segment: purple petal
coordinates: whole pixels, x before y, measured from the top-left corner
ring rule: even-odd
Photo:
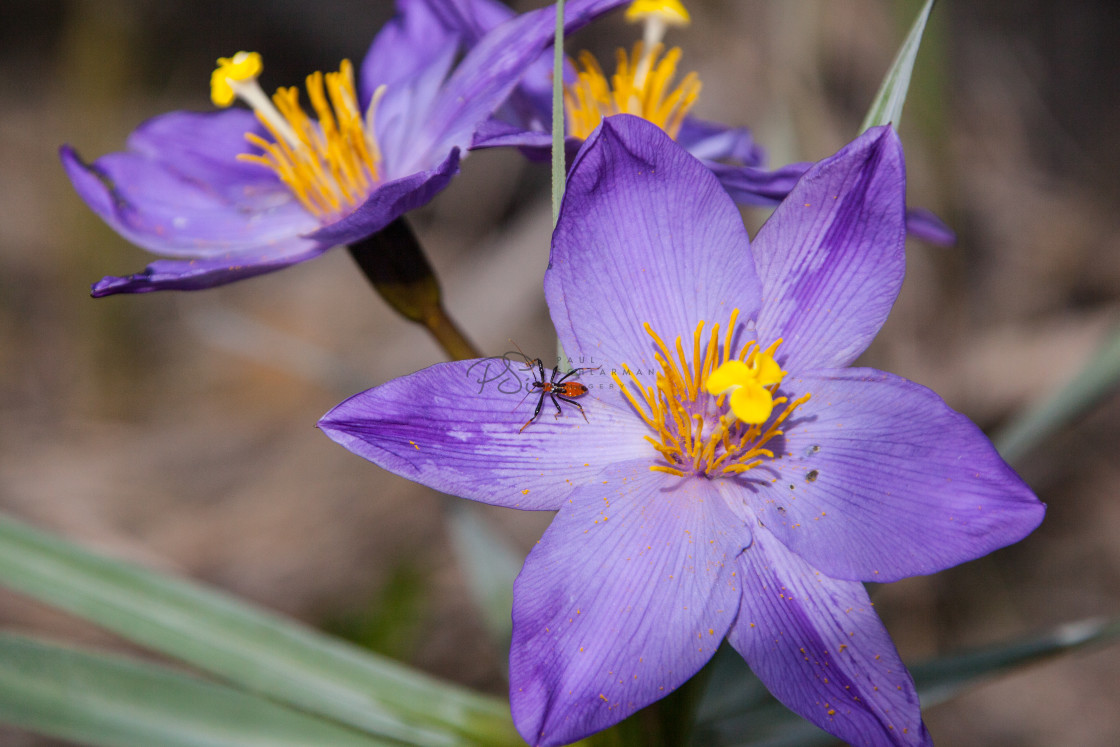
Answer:
[[[431,119],[431,110],[455,58],[457,47],[452,44],[442,49],[442,56],[434,59],[428,67],[417,71],[415,76],[386,88],[375,114],[375,135],[382,154],[382,161],[379,166],[382,176],[391,179],[433,167],[435,162],[446,156],[447,150],[438,153],[431,149],[419,150],[414,143],[417,132]]]
[[[785,431],[784,454],[768,466],[777,468],[777,480],[741,489],[762,523],[790,549],[830,576],[861,581],[890,581],[918,574],[931,573],[981,556],[1022,539],[1042,521],[1045,507],[1003,461],[987,438],[966,417],[950,409],[934,392],[899,377],[870,369],[850,369],[794,374],[782,386],[795,395],[811,392],[812,398],[798,409]]]
[[[474,45],[490,30],[513,17],[514,13],[508,6],[496,0],[424,0],[445,27],[455,30],[467,45]]]
[[[449,183],[459,170],[459,149],[452,149],[435,168],[380,184],[360,206],[348,215],[309,234],[308,238],[324,243],[336,245],[352,243],[375,233],[403,214],[426,204]]]
[[[532,415],[540,394],[531,390],[523,361],[494,358],[439,364],[359,394],[332,409],[318,425],[335,442],[390,471],[443,492],[491,504],[531,510],[557,510],[575,488],[596,479],[604,467],[616,462],[640,458],[652,464],[654,451],[642,437],[649,431],[624,403],[603,372],[585,372],[570,380],[583,382],[591,391],[578,400],[587,416],[586,422],[574,405],[561,403],[562,415],[556,419],[554,406],[546,396],[539,418],[519,432]]]
[[[808,162],[792,163],[772,171],[709,161],[704,162],[714,172],[736,203],[742,205],[773,206],[778,204],[788,195],[799,180],[814,163]],[[933,213],[923,208],[913,208],[906,211],[906,229],[909,236],[940,246],[953,246],[956,242],[956,233]],[[488,142],[483,147],[508,144],[496,142],[492,144]],[[689,150],[699,157],[704,158],[694,150]]]
[[[906,225],[908,234],[914,237],[939,246],[953,246],[957,240],[955,232],[944,222],[933,213],[923,208],[914,208],[908,210],[906,214]]]
[[[398,14],[378,33],[362,65],[360,80],[361,100],[364,109],[378,86],[385,85],[386,91],[377,111],[377,137],[386,158],[385,164],[391,175],[401,175],[417,165],[407,159],[412,148],[406,143],[430,117],[431,107],[461,47],[473,47],[486,32],[514,15],[508,7],[492,0],[398,0]],[[397,162],[406,168],[396,169]]]
[[[771,693],[791,710],[844,741],[854,745],[928,745],[933,744],[922,720],[918,698],[911,678],[860,583],[829,578],[792,553],[764,529],[757,528],[754,543],[738,557],[743,587],[742,606],[728,639]]]
[[[819,367],[842,367],[849,364],[865,349],[885,320],[899,292],[904,272],[904,245],[905,178],[901,145],[892,128],[886,126],[869,130],[833,156],[813,166],[760,230],[753,247],[765,300],[757,326],[763,340],[785,339],[777,357],[787,370]]]
[[[129,143],[138,149],[108,155],[86,165],[70,147],[60,148],[61,161],[76,190],[97,214],[124,237],[152,251],[179,256],[207,258],[282,244],[290,254],[290,243],[302,233],[316,229],[319,224],[263,166],[236,162],[229,137],[218,137],[246,123],[245,118],[226,112],[214,116],[177,112],[152,120],[139,128]],[[214,133],[212,140],[199,140],[193,131],[196,125],[201,133]],[[297,251],[309,251],[314,242],[308,242]]]
[[[227,110],[206,112],[174,111],[154,117],[144,122],[131,133],[127,141],[127,150],[171,168],[184,179],[209,184],[216,190],[228,189],[227,197],[231,199],[243,198],[247,185],[259,189],[260,182],[271,182],[278,189],[283,188],[272,171],[259,165],[238,160],[238,154],[254,151],[245,138],[247,133],[267,136],[253,113],[244,109],[232,108]]]
[[[526,130],[516,125],[497,119],[491,119],[480,126],[473,139],[471,146],[471,150],[498,147],[516,147],[522,149],[531,160],[540,161],[548,160],[551,152],[551,133],[541,130]]]
[[[742,127],[731,127],[719,123],[702,120],[689,116],[684,119],[676,139],[686,150],[699,159],[720,162],[724,161],[743,166],[760,166],[764,159],[764,151],[754,142],[749,130]]]
[[[208,288],[274,271],[314,258],[330,248],[330,244],[322,245],[294,239],[285,246],[269,246],[267,253],[254,254],[245,252],[212,258],[185,260],[159,260],[149,264],[144,272],[125,277],[107,276],[91,286],[91,296],[100,297],[122,293],[139,293],[160,290],[195,290]]]
[[[427,70],[439,64],[449,53],[453,56],[462,36],[446,23],[432,7],[430,0],[397,0],[398,13],[376,35],[360,67],[359,82],[359,96],[362,109],[367,107],[376,88],[384,84],[390,91],[409,84]]]
[[[562,345],[571,354],[600,356],[615,366],[653,367],[653,343],[642,327],[647,321],[670,345],[678,335],[689,341],[698,322],[726,324],[732,309],[738,308],[745,319],[758,310],[759,287],[750,256],[748,238],[739,213],[714,176],[655,125],[636,117],[622,115],[606,119],[584,146],[571,169],[559,223],[554,234],[549,269],[545,275],[545,293]]]
[[[711,169],[737,204],[746,205],[769,206],[777,205],[786,198],[803,175],[814,164],[805,162],[790,164],[771,171],[759,168],[710,162],[705,163]]]
[[[514,722],[530,745],[563,745],[614,724],[681,685],[708,661],[724,637],[740,603],[739,579],[734,577],[736,553],[750,542],[750,529],[733,515],[705,479],[684,480],[648,471],[648,460],[618,466],[605,475],[605,483],[585,487],[573,494],[529,555],[514,587],[513,634],[510,658],[511,704]]]
[[[429,119],[413,140],[413,149],[418,154],[446,151],[455,146],[465,149],[470,146],[474,133],[509,96],[528,67],[552,41],[555,24],[555,7],[545,7],[516,17],[492,30],[467,54],[449,80],[434,105]],[[571,0],[565,8],[565,31],[570,34],[600,15],[624,4],[628,0]]]
[[[524,69],[517,86],[496,114],[500,119],[519,123],[519,129],[532,129],[539,127],[550,131],[551,102],[552,56],[550,52],[544,51]],[[467,48],[474,46],[491,30],[515,16],[509,7],[495,0],[428,0],[436,14],[440,16],[448,27],[457,30]]]

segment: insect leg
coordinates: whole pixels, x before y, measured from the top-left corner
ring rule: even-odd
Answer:
[[[544,398],[546,393],[544,389],[542,388],[540,396],[533,415],[522,427],[519,431],[519,433],[523,432],[525,428],[535,420],[536,420],[540,413],[543,403]]]
[[[567,379],[580,373],[584,371],[591,371],[600,370],[601,366],[597,367],[591,368],[586,367],[573,369],[567,373],[562,377],[555,382],[558,384],[563,382]]]
[[[589,421],[584,410],[581,405],[581,404],[570,398],[560,395],[554,395],[561,400],[574,406],[579,410],[585,419],[585,421],[589,423]],[[559,410],[559,405],[557,405],[557,406]]]

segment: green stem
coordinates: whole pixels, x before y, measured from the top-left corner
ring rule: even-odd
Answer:
[[[564,127],[563,89],[564,35],[564,0],[556,0],[556,21],[554,45],[552,103],[552,208],[553,226],[557,223],[562,200],[565,189],[566,165]]]
[[[377,293],[401,316],[424,327],[450,359],[459,360],[483,357],[448,314],[441,301],[441,290],[434,272],[413,232],[403,218],[398,218],[379,232],[347,247],[351,255]]]

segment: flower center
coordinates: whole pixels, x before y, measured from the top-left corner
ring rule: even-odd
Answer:
[[[259,54],[240,52],[230,58],[220,58],[211,78],[212,101],[219,107],[228,107],[237,97],[249,104],[272,137],[270,141],[254,133],[246,133],[245,139],[262,150],[260,154],[245,153],[238,156],[239,160],[259,163],[273,170],[309,212],[325,221],[341,217],[365,200],[380,180],[381,153],[374,135],[374,114],[385,88],[379,86],[363,118],[358,105],[352,64],[344,59],[337,73],[316,72],[306,78],[307,93],[318,121],[307,116],[299,102],[299,91],[296,87],[281,88],[269,99],[256,81],[263,68]]]
[[[806,394],[792,401],[776,393],[786,374],[773,358],[781,339],[764,349],[755,341],[749,341],[733,356],[732,340],[739,309],[733,310],[722,342],[718,322],[705,337],[703,320],[695,328],[690,365],[680,337],[676,338],[674,352],[647,323],[643,326],[659,349],[655,356],[661,368],[652,387],[642,383],[627,365],[622,367],[631,380],[626,382],[614,371],[611,377],[656,436],[645,436],[666,462],[652,465],[649,469],[679,476],[694,474],[711,477],[745,472],[774,457],[774,451],[766,446],[783,433],[780,426],[812,395]]]
[[[645,42],[636,42],[629,57],[624,49],[617,50],[617,69],[609,82],[594,56],[586,51],[581,52],[577,62],[573,62],[577,69],[577,81],[564,89],[570,136],[585,140],[605,117],[622,113],[639,116],[657,125],[675,139],[683,120],[695,102],[701,88],[699,77],[690,72],[677,87],[670,89],[681,53],[680,48],[673,48],[661,58],[663,47],[660,43],[648,47]]]

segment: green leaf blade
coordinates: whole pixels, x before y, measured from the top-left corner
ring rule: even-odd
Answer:
[[[898,129],[916,58],[927,23],[936,0],[927,0],[923,6],[888,71],[871,106],[860,127],[860,133],[872,127],[891,124]]]
[[[1114,330],[1074,378],[1052,395],[1027,408],[1016,416],[993,440],[1004,459],[1011,463],[1017,463],[1064,426],[1087,412],[1100,401],[1113,394],[1120,386],[1120,326]]]

